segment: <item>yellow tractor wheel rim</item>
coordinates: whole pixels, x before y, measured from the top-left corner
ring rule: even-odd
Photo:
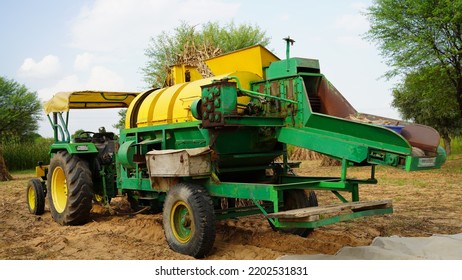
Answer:
[[[104,201],[104,197],[101,195],[95,194],[94,197],[95,201],[99,203],[102,203]]]
[[[195,227],[194,226],[194,222],[192,218],[192,213],[189,206],[185,202],[181,201],[177,201],[173,206],[170,216],[170,224],[174,237],[181,243],[187,243],[191,238],[194,232]]]
[[[33,187],[30,187],[28,191],[28,203],[29,207],[31,210],[35,210],[36,205],[35,204],[35,200],[36,196],[35,191]]]
[[[58,213],[61,213],[65,210],[67,202],[67,191],[68,193],[67,183],[66,179],[65,174],[62,168],[58,166],[54,169],[52,177],[51,188],[53,204],[55,209]]]

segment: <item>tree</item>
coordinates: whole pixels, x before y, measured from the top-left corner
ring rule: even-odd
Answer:
[[[40,118],[40,110],[41,106],[36,93],[35,92],[31,92],[24,86],[12,80],[9,80],[3,77],[0,77],[0,143],[9,138],[18,138],[23,141],[33,139],[38,126],[37,122]],[[9,173],[2,154],[0,152],[0,181],[11,180],[12,176]]]
[[[174,29],[173,35],[164,31],[158,36],[151,38],[150,44],[146,50],[145,54],[148,60],[145,66],[142,70],[144,72],[145,80],[148,84],[154,87],[163,87],[171,65],[180,64],[187,64],[193,66],[197,66],[200,72],[204,75],[208,75],[207,70],[202,62],[206,59],[225,53],[246,47],[258,44],[265,46],[269,43],[269,39],[259,27],[246,24],[236,25],[232,22],[222,27],[217,22],[209,22],[201,26],[201,28],[183,22],[181,25]]]
[[[113,125],[114,128],[120,130],[125,128],[125,124],[127,109],[120,109],[118,112],[118,114],[120,118],[118,122],[118,123]]]
[[[458,136],[462,135],[462,120],[459,114],[455,91],[448,80],[448,76],[442,70],[439,66],[421,68],[416,72],[407,74],[404,80],[404,83],[396,87],[393,91],[394,100],[392,105],[397,108],[405,119],[410,119],[418,123],[425,124],[433,127],[439,131],[444,141],[445,147],[447,154],[451,153],[451,136]]]
[[[425,100],[435,100],[444,107],[430,112],[431,117],[425,117],[424,120],[437,119],[444,119],[448,116],[441,116],[436,114],[446,113],[444,104],[451,104],[455,101],[456,111],[450,113],[457,114],[457,123],[462,117],[462,0],[376,0],[367,12],[371,25],[369,30],[366,34],[366,38],[377,43],[382,55],[391,69],[386,75],[390,77],[402,75],[407,85],[403,85],[401,92],[409,92],[409,87],[426,84],[426,87],[436,89],[431,92],[427,91]],[[412,118],[416,118],[419,111],[423,108],[421,103],[404,102],[402,99],[393,103],[398,106],[407,105],[406,109],[416,113]],[[444,89],[434,87],[431,83],[435,77],[448,82]],[[445,134],[444,130],[454,127],[443,126],[438,129]],[[394,97],[404,98],[402,93],[398,90]],[[429,72],[437,72],[436,76],[429,76]],[[450,100],[437,100],[443,96]],[[454,92],[449,95],[446,90]]]
[[[0,152],[0,181],[8,181],[13,179],[13,178],[9,172],[7,166],[6,166],[4,158],[2,154]]]
[[[36,93],[28,90],[25,86],[20,84],[13,80],[9,80],[3,77],[0,77],[0,140],[11,137],[18,137],[20,141],[31,140],[28,138],[34,138],[36,130],[38,129],[38,120],[40,120],[40,116],[41,104]]]

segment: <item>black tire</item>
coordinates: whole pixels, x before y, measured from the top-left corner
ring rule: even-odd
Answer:
[[[64,151],[58,151],[50,161],[48,176],[47,180],[50,211],[54,220],[61,225],[78,225],[86,223],[89,219],[92,206],[93,195],[92,190],[93,184],[90,171],[87,162],[74,155],[71,155]]]
[[[163,216],[163,226],[166,239],[171,249],[177,252],[197,258],[203,258],[212,250],[215,239],[216,231],[214,208],[212,200],[205,189],[201,186],[188,183],[179,183],[171,188],[168,192],[164,203]]]
[[[29,212],[32,214],[37,215],[41,215],[44,213],[45,203],[45,190],[43,186],[42,185],[41,180],[35,178],[28,181],[26,193],[26,199],[28,207]]]
[[[283,196],[284,205],[280,211],[283,211],[295,209],[318,206],[317,196],[314,191],[310,191],[308,197],[304,190],[298,189],[288,190],[284,191]],[[302,237],[306,237],[315,230],[312,228],[275,228],[273,224],[270,222],[271,227],[276,231],[291,234],[298,235]],[[281,222],[285,219],[279,219]]]

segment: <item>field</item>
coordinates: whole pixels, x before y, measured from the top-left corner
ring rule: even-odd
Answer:
[[[217,223],[217,236],[214,248],[208,259],[233,259],[244,260],[275,259],[286,254],[333,254],[345,246],[369,245],[376,236],[429,236],[433,234],[453,234],[462,233],[462,156],[452,156],[440,170],[410,173],[390,168],[382,167],[377,168],[376,176],[379,181],[378,185],[361,186],[360,195],[362,200],[393,199],[394,213],[390,215],[368,217],[316,229],[313,234],[305,238],[273,232],[265,219],[261,215],[224,221]],[[190,259],[190,257],[179,254],[170,250],[163,235],[161,214],[152,215],[144,214],[133,215],[128,213],[127,205],[123,199],[116,198],[111,211],[96,204],[92,211],[92,220],[85,225],[72,227],[60,226],[53,221],[46,205],[44,216],[34,216],[28,213],[25,199],[25,183],[34,175],[30,173],[15,173],[13,181],[0,183],[0,259],[31,260],[83,259],[94,260],[125,260],[130,259],[143,260]],[[338,176],[340,167],[319,167],[319,161],[304,161],[297,173],[301,175],[327,175]],[[349,170],[349,177],[366,178],[369,174],[368,169],[353,168]],[[330,203],[333,196],[327,193],[317,192],[320,205]]]

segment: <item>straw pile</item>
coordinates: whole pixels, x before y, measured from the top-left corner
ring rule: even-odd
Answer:
[[[213,74],[204,62],[204,60],[217,56],[222,54],[224,52],[218,47],[216,47],[209,43],[204,43],[197,45],[194,41],[190,41],[185,44],[182,52],[177,54],[176,55],[176,64],[182,64],[190,66],[195,66],[201,75],[205,78],[213,76]]]

